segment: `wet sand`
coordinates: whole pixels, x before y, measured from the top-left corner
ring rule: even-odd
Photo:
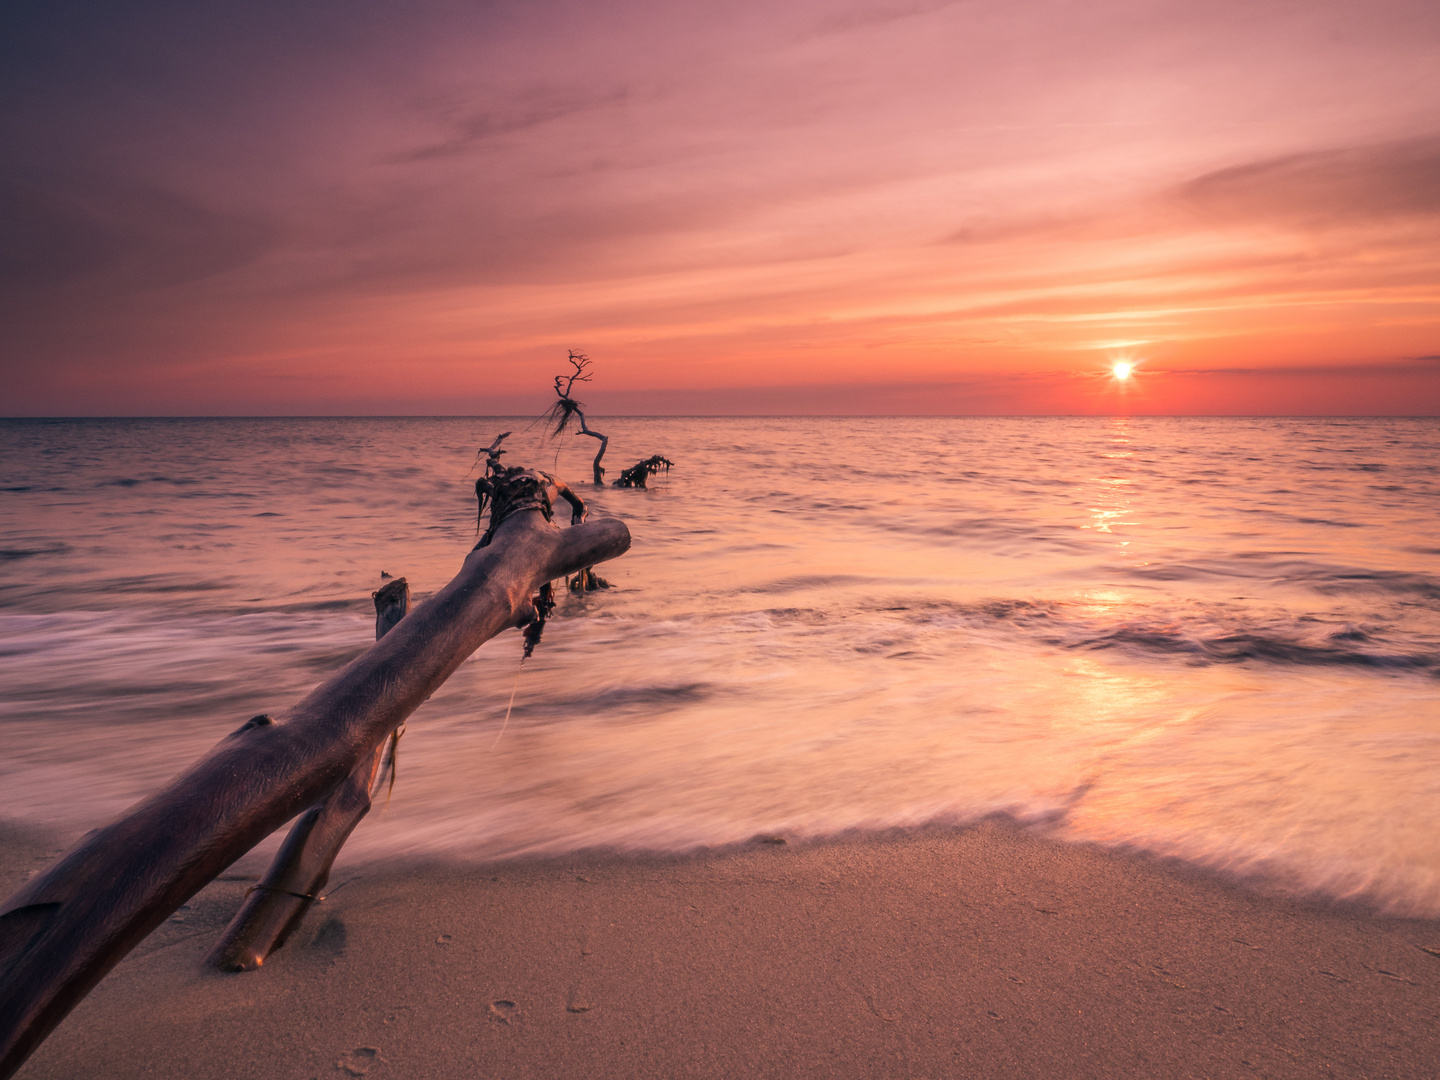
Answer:
[[[84,1077],[242,1078],[703,1077],[1434,1077],[1440,1051],[1440,925],[1258,894],[1182,865],[1051,841],[995,820],[970,828],[800,844],[754,843],[739,849],[666,859],[592,855],[481,867],[338,868],[328,898],[261,971],[235,976],[202,971],[199,964],[248,885],[238,873],[207,888],[114,970],[20,1071],[25,1080]],[[4,833],[0,885],[7,893],[54,848],[30,833]]]

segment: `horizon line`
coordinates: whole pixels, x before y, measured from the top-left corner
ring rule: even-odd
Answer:
[[[672,413],[597,413],[589,415],[607,419],[681,419],[704,420],[735,419],[1292,419],[1440,419],[1440,413],[1075,413]],[[366,413],[258,413],[254,414],[96,414],[0,416],[0,422],[37,421],[62,422],[86,420],[251,420],[463,419],[544,420],[544,414],[490,413],[457,414],[432,413],[370,414]]]

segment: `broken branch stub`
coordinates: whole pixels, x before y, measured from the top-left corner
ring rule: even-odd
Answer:
[[[376,615],[375,640],[379,640],[401,620],[410,610],[410,591],[407,580],[402,577],[390,582],[372,594]]]
[[[467,557],[458,575],[360,656],[286,712],[245,724],[164,789],[132,808],[112,824],[89,834],[76,847],[0,905],[0,1078],[11,1076],[38,1044],[113,966],[185,901],[277,827],[325,798],[484,642],[508,627],[526,625],[536,616],[532,599],[540,585],[624,553],[631,540],[623,521],[607,519],[558,528],[536,505],[514,508]]]
[[[309,810],[296,822],[263,878],[247,892],[244,902],[205,961],[210,966],[233,972],[254,970],[283,945],[327,884],[333,863],[345,841],[371,807],[371,794],[388,744],[393,758],[398,738],[395,733],[380,743],[323,802]],[[376,641],[396,626],[410,608],[410,590],[404,577],[391,581],[372,595],[376,611]]]

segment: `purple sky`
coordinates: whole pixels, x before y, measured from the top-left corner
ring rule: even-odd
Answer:
[[[575,4],[9,4],[0,20],[0,267],[6,414],[536,411],[570,347],[596,360],[595,406],[613,411],[1440,412],[1440,4],[1423,2],[1215,3]],[[1140,364],[1128,397],[1101,376],[1119,358]]]

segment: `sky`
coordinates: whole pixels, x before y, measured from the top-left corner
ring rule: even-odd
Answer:
[[[960,0],[698,2],[374,0],[245,3],[12,0],[0,19],[0,415],[510,414],[542,411],[571,348],[589,355],[596,376],[582,397],[597,413],[1248,414],[1440,414],[1440,6],[1429,0]],[[1118,361],[1136,365],[1128,381],[1110,374]]]

